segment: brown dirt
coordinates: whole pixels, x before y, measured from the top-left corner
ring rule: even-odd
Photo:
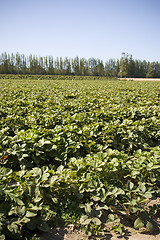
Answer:
[[[141,81],[160,81],[160,79],[156,78],[118,78],[121,80],[127,80],[130,81],[128,80]]]
[[[131,228],[127,228],[126,233],[124,236],[119,235],[112,232],[106,231],[104,235],[102,236],[97,236],[89,237],[85,235],[86,234],[80,231],[72,230],[69,228],[55,228],[49,233],[43,233],[41,236],[40,240],[160,240],[160,233],[158,233],[150,234],[149,232],[144,229],[143,229],[140,231],[135,230]]]
[[[154,232],[152,234],[149,232],[144,228],[140,230],[136,230],[132,228],[130,224],[127,220],[123,219],[123,223],[126,228],[125,234],[124,236],[118,235],[112,231],[110,231],[110,226],[108,225],[104,225],[104,235],[99,236],[95,236],[89,237],[85,235],[86,234],[81,231],[76,230],[73,225],[69,225],[68,227],[60,228],[53,228],[49,233],[45,233],[41,234],[40,239],[41,240],[160,240],[160,220],[159,215],[158,217],[153,219],[157,224],[159,227],[155,228]],[[154,198],[146,203],[146,207],[153,206],[154,204],[159,205],[160,203],[160,198]]]

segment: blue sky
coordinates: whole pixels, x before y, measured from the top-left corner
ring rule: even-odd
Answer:
[[[14,53],[18,52],[25,55],[34,54],[38,56],[46,56],[51,55],[54,57],[70,57],[91,58],[89,57],[99,58],[105,61],[111,58],[117,59],[121,57],[123,52],[131,54],[136,59],[151,61],[160,61],[160,0],[0,0],[0,52]]]

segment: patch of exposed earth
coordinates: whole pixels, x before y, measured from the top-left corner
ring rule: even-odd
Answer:
[[[143,229],[140,231],[135,230],[132,228],[127,228],[126,233],[124,236],[118,235],[112,232],[106,231],[103,236],[97,236],[89,237],[85,235],[86,234],[82,232],[77,230],[72,230],[68,227],[69,228],[55,228],[49,233],[43,233],[41,236],[40,240],[160,240],[160,233],[157,233],[151,234],[147,231],[144,229]]]
[[[156,78],[118,78],[121,80],[128,80],[141,81],[160,81],[160,79]]]
[[[104,230],[104,234],[105,235],[88,237],[85,233],[76,229],[75,230],[73,225],[69,225],[68,227],[60,228],[53,228],[49,233],[45,233],[41,234],[40,239],[41,240],[160,240],[160,216],[154,218],[154,223],[155,221],[158,227],[154,230],[152,234],[144,228],[140,230],[135,230],[135,229],[131,227],[130,223],[125,220],[124,218],[123,222],[124,226],[126,226],[125,236],[118,235],[112,231],[110,231],[110,227],[106,225],[105,224]],[[160,198],[157,198],[153,199],[147,203],[147,206],[160,205]]]

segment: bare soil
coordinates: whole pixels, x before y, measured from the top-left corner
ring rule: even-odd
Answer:
[[[53,228],[49,233],[45,233],[41,234],[40,239],[41,240],[160,240],[160,216],[158,216],[153,219],[156,223],[158,227],[156,227],[152,234],[144,228],[136,231],[126,219],[123,219],[123,223],[126,228],[125,235],[123,236],[117,234],[112,231],[110,231],[111,226],[104,224],[104,234],[105,235],[88,237],[85,233],[79,230],[75,229],[73,225],[70,225],[66,227],[57,228]],[[156,198],[149,201],[147,202],[147,206],[160,205],[160,198]]]
[[[160,81],[160,79],[156,78],[118,78],[121,80],[127,80],[130,81],[128,80],[139,81]]]
[[[127,228],[126,232],[124,236],[119,235],[115,233],[107,231],[105,231],[105,234],[100,236],[95,236],[89,237],[85,235],[86,234],[82,232],[77,230],[72,230],[68,227],[69,228],[56,228],[52,229],[50,233],[43,233],[41,236],[40,240],[160,240],[160,233],[155,232],[155,233],[152,234],[147,231],[145,230],[147,229],[142,229],[141,231],[137,231],[137,230],[131,228]]]

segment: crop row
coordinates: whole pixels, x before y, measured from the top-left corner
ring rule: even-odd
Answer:
[[[0,149],[1,155],[0,172],[1,189],[0,198],[0,213],[1,217],[0,224],[0,239],[8,239],[9,234],[18,239],[23,237],[27,239],[32,238],[31,232],[37,229],[47,231],[49,227],[57,224],[70,222],[79,223],[89,233],[98,233],[101,229],[103,215],[107,216],[107,221],[117,222],[115,230],[122,232],[121,216],[127,216],[135,227],[139,228],[144,226],[152,232],[153,224],[150,220],[151,216],[158,213],[158,207],[147,208],[145,204],[153,197],[159,196],[160,174],[159,158],[160,126],[160,83],[131,82],[112,80],[85,81],[75,80],[56,81],[46,80],[11,80],[1,79],[0,84],[1,91],[0,100]]]

